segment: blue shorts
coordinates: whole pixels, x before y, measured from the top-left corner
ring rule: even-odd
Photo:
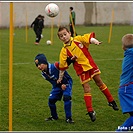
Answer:
[[[72,94],[72,89],[71,85],[67,85],[66,89],[64,90],[60,89],[62,88],[56,87],[57,88],[52,88],[52,91],[50,92],[49,99],[52,99],[61,100],[62,96],[64,95],[71,96]]]
[[[122,109],[122,113],[126,113],[133,112],[133,84],[130,84],[127,86],[120,87],[118,91],[120,103]]]

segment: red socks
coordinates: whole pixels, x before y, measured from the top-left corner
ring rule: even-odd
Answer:
[[[84,99],[86,106],[88,112],[89,112],[93,111],[92,102],[92,98],[91,93],[84,93]],[[108,102],[112,102],[114,99],[111,94],[109,90],[105,84],[103,84],[103,85],[99,87],[99,88],[105,96],[107,98]]]
[[[114,99],[111,94],[109,90],[105,84],[103,84],[103,85],[99,87],[99,88],[106,97],[108,101],[108,102],[112,102]]]
[[[89,112],[93,111],[92,104],[92,98],[91,93],[84,93],[84,99],[86,106],[88,112]]]

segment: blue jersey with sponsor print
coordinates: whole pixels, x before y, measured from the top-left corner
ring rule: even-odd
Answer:
[[[50,82],[52,84],[53,88],[60,87],[62,86],[60,85],[63,84],[64,84],[72,86],[72,79],[68,73],[69,72],[65,71],[63,79],[61,83],[61,84],[57,84],[57,81],[59,77],[59,62],[56,62],[53,64],[48,63],[48,72],[47,73],[42,71],[42,74],[43,78]]]
[[[122,86],[131,83],[129,82],[133,82],[133,48],[131,48],[127,49],[124,53],[124,56],[122,64],[122,73],[120,79],[120,86]]]

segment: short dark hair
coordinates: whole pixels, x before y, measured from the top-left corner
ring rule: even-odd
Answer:
[[[73,10],[73,7],[70,7],[71,10]]]
[[[65,29],[67,32],[70,32],[68,28],[64,26],[60,26],[58,29],[58,31],[57,36],[59,32]]]
[[[40,14],[36,17],[42,17],[42,15]]]

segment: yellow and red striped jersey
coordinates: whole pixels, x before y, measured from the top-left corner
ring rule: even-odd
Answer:
[[[90,40],[92,37],[95,38],[95,33],[90,33],[86,34],[82,35],[84,36],[79,35],[74,37],[71,37],[71,40],[69,44],[64,44],[64,46],[61,50],[60,55],[60,60],[59,58],[60,64],[59,63],[60,70],[64,70],[68,68],[68,65],[66,61],[67,57],[71,57],[75,55],[77,58],[75,62],[73,64],[75,70],[78,76],[79,75],[83,72],[86,71],[87,71],[93,68],[93,67],[97,67],[92,58],[88,50],[90,42]]]

